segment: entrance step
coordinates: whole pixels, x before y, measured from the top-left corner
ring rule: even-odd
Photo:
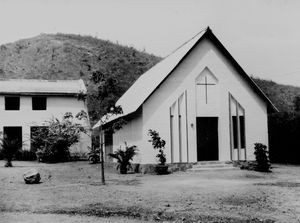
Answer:
[[[202,161],[204,162],[199,162],[195,164],[194,164],[192,168],[187,170],[187,171],[192,172],[204,171],[217,170],[231,170],[240,169],[236,167],[235,168],[232,162],[222,161]]]

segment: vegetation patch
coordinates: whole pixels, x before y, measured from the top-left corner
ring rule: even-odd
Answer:
[[[296,187],[294,188],[300,187],[300,183],[298,182],[276,182],[274,183],[257,183],[254,185],[265,186],[271,186],[286,187]]]
[[[37,211],[33,213],[54,214],[82,215],[104,217],[123,217],[144,220],[148,221],[165,222],[173,222],[178,223],[182,222],[187,223],[199,222],[214,223],[218,222],[239,223],[272,223],[276,221],[269,219],[262,220],[257,218],[242,218],[228,217],[214,216],[207,214],[191,214],[187,212],[179,213],[179,212],[164,210],[153,210],[141,207],[142,206],[118,206],[110,207],[104,204],[100,203],[94,203],[96,204],[91,204],[77,208],[73,208],[61,210],[43,211]]]

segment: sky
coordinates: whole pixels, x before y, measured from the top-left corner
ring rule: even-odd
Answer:
[[[43,33],[68,33],[88,35],[130,46],[164,57],[204,28],[210,26],[213,32],[237,61],[249,75],[255,76],[285,84],[300,86],[300,1],[294,0],[207,0],[0,0],[0,45],[21,39],[33,37]]]

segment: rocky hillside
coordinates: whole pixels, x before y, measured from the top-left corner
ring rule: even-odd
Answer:
[[[88,36],[84,36],[67,34],[43,34],[36,37],[26,39],[0,46],[0,78],[28,78],[51,79],[75,79],[82,78],[86,83],[90,92],[94,87],[89,81],[90,76],[95,72],[100,72],[107,76],[113,76],[119,81],[117,83],[119,90],[114,96],[114,100],[121,96],[136,79],[143,73],[162,59],[160,58],[137,50],[131,47],[122,46],[118,44],[102,40]],[[280,85],[275,82],[254,78],[256,82],[267,94],[281,111],[289,111],[293,109],[293,101],[295,96],[300,94],[300,88],[286,85]],[[95,119],[105,111],[99,110],[98,102],[90,98],[89,101],[89,109],[91,113],[92,119]]]
[[[88,86],[89,92],[94,86],[88,81],[93,72],[100,72],[106,75],[113,75],[119,81],[117,83],[119,90],[115,98],[119,98],[137,78],[160,60],[160,58],[137,50],[132,47],[121,46],[121,45],[87,36],[63,34],[43,34],[33,38],[26,39],[0,46],[0,78],[27,78],[50,79],[75,79],[82,78]],[[90,100],[89,105],[89,109],[92,113],[99,108],[96,101]],[[91,115],[95,118],[100,115]]]

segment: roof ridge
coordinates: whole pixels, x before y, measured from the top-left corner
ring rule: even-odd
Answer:
[[[206,31],[211,31],[211,28],[210,30],[209,26],[201,30],[189,39],[183,43],[169,54],[165,57],[162,59],[164,59],[175,53],[175,52],[184,46],[195,38],[203,32]]]

